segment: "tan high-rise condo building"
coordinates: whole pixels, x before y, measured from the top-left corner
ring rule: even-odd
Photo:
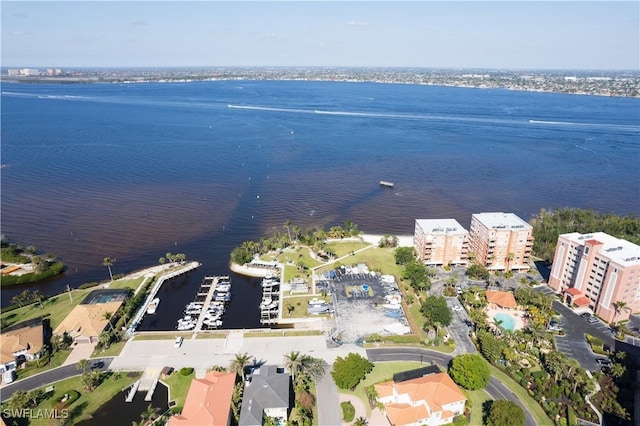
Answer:
[[[426,265],[466,265],[468,262],[468,252],[469,232],[464,228],[454,219],[417,219],[415,224],[414,241],[414,249],[419,259]]]
[[[525,271],[530,269],[529,263],[533,245],[532,226],[513,213],[492,212],[488,213],[480,213],[472,215],[470,234],[470,250],[474,257],[475,262],[493,271],[508,271],[512,270]]]
[[[640,246],[625,240],[619,239],[602,232],[595,232],[590,234],[570,233],[559,235],[548,285],[563,295],[566,301],[577,307],[589,308],[597,315],[607,322],[616,322],[628,319],[631,312],[640,312]]]

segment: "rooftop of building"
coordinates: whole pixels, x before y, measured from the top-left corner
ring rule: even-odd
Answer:
[[[495,212],[490,212],[486,213],[481,213],[473,214],[471,218],[476,218],[477,220],[488,228],[495,229],[520,230],[529,229],[533,227],[522,219],[513,213]]]
[[[43,325],[41,321],[40,322],[27,325],[4,332],[0,334],[0,362],[4,364],[15,359],[15,353],[21,351],[26,351],[33,354],[41,350],[44,344]]]
[[[254,369],[247,379],[247,383],[244,389],[243,401],[248,401],[242,404],[238,424],[241,426],[257,426],[263,424],[263,414],[265,409],[272,408],[280,408],[284,407],[289,408],[289,397],[290,383],[289,374],[284,371],[284,369],[274,365],[263,365]]]
[[[469,233],[457,220],[451,218],[449,219],[417,219],[416,222],[425,233],[438,234],[452,234]]]
[[[640,246],[626,240],[617,238],[603,232],[597,232],[585,234],[575,232],[573,233],[561,234],[560,236],[580,245],[587,243],[592,246],[599,246],[599,252],[603,254],[611,260],[619,264],[626,266],[640,265]]]
[[[114,314],[123,302],[121,301],[114,301],[112,302],[93,304],[79,304],[72,310],[54,330],[54,334],[62,334],[66,332],[73,336],[84,336],[88,337],[97,336],[105,329],[109,321],[105,317],[106,313]]]

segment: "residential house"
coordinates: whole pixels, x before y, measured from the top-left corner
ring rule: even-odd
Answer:
[[[236,373],[228,373],[212,371],[207,373],[203,379],[193,379],[188,392],[183,409],[181,413],[170,418],[167,424],[169,426],[199,426],[203,425],[222,426],[230,426],[232,417],[231,414],[231,403],[236,377]]]
[[[290,399],[291,391],[290,376],[284,369],[273,365],[264,365],[254,369],[252,373],[247,377],[243,397],[238,426],[262,426],[266,417],[270,417],[276,419],[283,425],[287,420],[291,403]]]
[[[76,306],[54,330],[54,334],[62,334],[66,333],[73,338],[75,342],[81,343],[94,342],[98,342],[98,335],[108,327],[109,320],[106,319],[105,314],[108,313],[112,315],[117,311],[123,302],[121,301],[92,304],[80,304]]]
[[[390,423],[395,426],[437,426],[452,423],[454,417],[464,413],[466,398],[461,390],[446,373],[437,373],[399,382],[391,381],[376,384],[375,388],[378,394],[378,401],[384,405],[384,412]]]
[[[12,327],[7,330],[0,333],[0,372],[15,369],[18,363],[16,358],[23,356],[26,361],[34,360],[40,357],[44,349],[45,337],[45,328],[41,320],[29,321]]]

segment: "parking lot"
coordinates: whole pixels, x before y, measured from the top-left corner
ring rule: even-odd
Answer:
[[[317,284],[319,289],[328,288],[332,294],[336,328],[331,335],[345,343],[356,343],[366,336],[376,333],[381,335],[400,334],[410,330],[403,311],[399,303],[400,297],[397,285],[391,276],[382,276],[377,273],[372,273],[360,264],[360,267],[346,267],[334,270],[333,274],[326,274]]]

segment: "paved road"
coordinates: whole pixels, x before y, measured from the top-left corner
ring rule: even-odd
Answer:
[[[331,367],[329,366],[320,380],[316,382],[318,421],[318,426],[335,426],[341,424],[341,413],[339,405],[339,401],[338,390],[330,374]]]
[[[0,391],[0,400],[3,401],[11,397],[14,392],[18,390],[28,391],[53,384],[58,381],[82,374],[77,368],[75,363],[47,371],[37,375],[28,377],[17,381],[11,384],[4,386]],[[111,363],[112,358],[97,358],[89,360],[93,363],[100,361],[105,362],[101,369],[102,371],[106,371]]]
[[[456,344],[455,354],[470,353],[475,353],[476,349],[469,335],[470,327],[472,324],[468,317],[467,312],[463,309],[459,311],[452,311],[452,322],[447,328],[448,332],[454,340]],[[457,306],[462,306],[457,297],[446,297],[447,303],[450,307]]]
[[[419,361],[427,363],[433,363],[446,368],[453,357],[439,352],[416,348],[380,348],[378,349],[367,349],[367,355],[369,360],[373,362],[388,361]],[[523,409],[525,414],[525,424],[528,426],[535,426],[537,424],[525,405],[520,402],[516,395],[511,392],[508,388],[495,378],[491,377],[490,381],[485,389],[493,399],[505,399],[513,401]]]

